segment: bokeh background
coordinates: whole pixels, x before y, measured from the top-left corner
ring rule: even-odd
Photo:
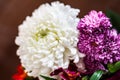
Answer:
[[[0,0],[0,80],[12,80],[11,78],[14,73],[16,73],[16,67],[20,64],[20,60],[19,59],[16,55],[16,51],[18,47],[17,47],[14,42],[16,35],[17,37],[18,29],[18,25],[22,23],[26,16],[30,16],[34,9],[38,8],[38,6],[44,3],[50,3],[52,1],[57,1],[55,0]],[[101,10],[105,12],[107,10],[105,9],[110,9],[114,11],[119,14],[120,14],[120,0],[59,0],[59,1],[70,5],[75,8],[79,8],[81,11],[79,17],[84,17],[82,16],[86,14],[91,10]]]

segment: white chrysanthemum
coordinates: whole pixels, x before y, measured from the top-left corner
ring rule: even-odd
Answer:
[[[29,76],[38,77],[41,75],[48,76],[49,76],[50,72],[59,67],[67,68],[69,63],[69,60],[72,59],[76,64],[79,60],[80,57],[81,59],[84,55],[78,52],[77,48],[77,44],[78,38],[77,40],[78,34],[78,32],[76,28],[79,18],[75,17],[78,15],[79,11],[80,10],[72,8],[68,5],[65,6],[64,4],[57,2],[53,2],[51,5],[47,4],[45,4],[41,6],[36,10],[35,11],[31,17],[27,17],[25,21],[19,27],[19,34],[17,38],[16,39],[16,44],[19,45],[19,50],[18,48],[17,54],[19,55],[22,64]]]

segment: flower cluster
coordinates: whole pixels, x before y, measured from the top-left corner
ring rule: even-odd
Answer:
[[[19,47],[17,51],[17,55],[18,55],[21,61],[21,65],[23,65],[18,68],[18,73],[13,76],[13,80],[95,80],[93,79],[99,80],[103,73],[105,72],[105,75],[109,75],[114,72],[119,71],[120,67],[120,34],[118,34],[116,30],[112,28],[112,25],[109,18],[101,11],[97,12],[98,11],[93,10],[87,15],[83,16],[85,17],[80,19],[77,17],[79,12],[79,9],[72,8],[68,5],[64,5],[64,4],[57,1],[58,2],[53,2],[50,4],[44,4],[42,5],[37,9],[33,12],[32,16],[28,16],[24,22],[19,26],[19,33],[15,40],[16,43]],[[102,77],[102,79],[107,80],[116,80],[120,77],[114,78],[116,75],[120,75],[119,72],[113,76],[107,79],[106,77]],[[23,69],[22,67],[24,67],[24,71]]]
[[[104,13],[100,12],[102,11],[97,12],[93,10],[93,11],[90,12],[90,13],[80,20],[78,27],[77,27],[80,33],[79,38],[78,47],[79,51],[85,54],[86,54],[86,56],[84,60],[86,65],[86,69],[87,67],[88,71],[93,72],[96,70],[101,69],[101,70],[105,70],[104,64],[112,63],[118,61],[120,61],[120,36],[115,29],[111,29],[111,25],[109,20],[110,19],[106,17]],[[89,67],[90,66],[92,67]]]

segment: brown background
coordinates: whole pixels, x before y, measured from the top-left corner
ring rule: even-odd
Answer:
[[[25,18],[27,15],[31,15],[32,11],[38,7],[41,4],[48,2],[54,1],[56,0],[0,0],[0,80],[12,80],[11,77],[16,71],[16,68],[18,64],[20,64],[19,58],[16,55],[16,51],[17,47],[14,42],[15,36],[17,36],[17,26],[22,23],[22,22]],[[64,4],[69,4],[73,7],[75,8],[79,8],[81,11],[80,15],[78,16],[82,17],[85,14],[89,12],[89,11],[94,9],[97,10],[101,10],[105,11],[107,9],[111,9],[116,12],[120,14],[120,7],[119,9],[120,4],[120,0],[61,0],[59,1],[66,3]]]

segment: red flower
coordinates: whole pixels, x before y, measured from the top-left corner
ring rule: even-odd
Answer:
[[[14,79],[12,80],[26,80],[24,79],[28,76],[27,75],[24,70],[22,66],[20,64],[20,67],[19,65],[17,69],[18,73],[14,74],[12,78]]]

